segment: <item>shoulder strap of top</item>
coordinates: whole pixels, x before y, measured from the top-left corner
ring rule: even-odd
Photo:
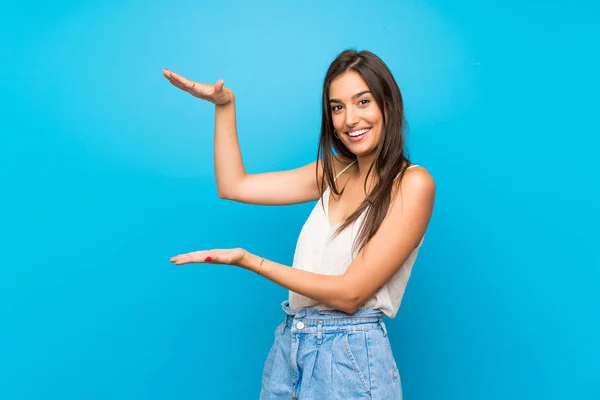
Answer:
[[[418,167],[420,165],[413,164],[415,165],[412,165],[406,168],[406,170],[407,170],[414,167]],[[398,174],[395,179],[396,179],[398,178],[400,174]]]
[[[338,177],[349,168],[357,161],[355,159],[353,162],[348,165],[334,177],[336,181]],[[416,167],[420,166],[415,164],[408,167],[407,170],[414,167]]]
[[[355,160],[347,166],[335,176],[335,180],[337,180],[338,177],[350,167],[357,161]]]

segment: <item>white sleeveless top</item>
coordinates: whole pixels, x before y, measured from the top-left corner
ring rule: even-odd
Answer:
[[[356,256],[352,251],[352,246],[366,213],[361,214],[357,220],[343,231],[336,237],[332,239],[332,235],[341,223],[334,226],[330,225],[327,213],[330,194],[329,186],[324,192],[322,198],[317,203],[302,228],[297,243],[292,267],[303,270],[326,275],[343,275]],[[394,318],[399,308],[412,268],[424,239],[424,236],[419,244],[400,268],[360,309],[379,309],[390,318]],[[333,308],[289,290],[289,305],[292,311],[297,311],[302,308],[314,308],[320,310],[328,310]],[[336,179],[357,161],[356,160],[337,174]],[[413,165],[407,168],[417,167]]]

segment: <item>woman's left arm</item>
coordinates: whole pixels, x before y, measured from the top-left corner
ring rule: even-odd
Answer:
[[[194,262],[210,262],[234,265],[256,272],[268,279],[292,291],[347,313],[352,314],[374,294],[379,288],[385,284],[404,263],[412,251],[420,242],[427,228],[432,214],[435,195],[435,183],[430,174],[423,168],[406,173],[402,181],[401,196],[397,195],[393,196],[389,211],[377,232],[365,245],[343,275],[324,275],[293,268],[265,259],[241,249],[200,251],[174,257],[170,260],[179,264]]]

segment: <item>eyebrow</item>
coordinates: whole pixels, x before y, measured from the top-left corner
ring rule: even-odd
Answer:
[[[352,96],[353,99],[355,99],[367,93],[372,93],[368,90],[366,90],[359,92]],[[337,99],[330,99],[329,102],[332,103],[342,103],[342,101]]]

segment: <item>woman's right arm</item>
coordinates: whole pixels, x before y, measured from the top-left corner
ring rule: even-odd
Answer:
[[[223,81],[218,81],[214,86],[191,81],[173,72],[164,70],[165,77],[175,86],[197,97],[212,102],[215,106],[214,158],[217,189],[219,197],[244,203],[267,205],[281,205],[294,204],[317,200],[320,196],[317,183],[322,177],[322,166],[319,165],[319,175],[317,179],[316,171],[317,165],[316,161],[296,169],[256,174],[248,174],[245,169],[239,144],[236,125],[235,97],[232,91],[223,87]]]

